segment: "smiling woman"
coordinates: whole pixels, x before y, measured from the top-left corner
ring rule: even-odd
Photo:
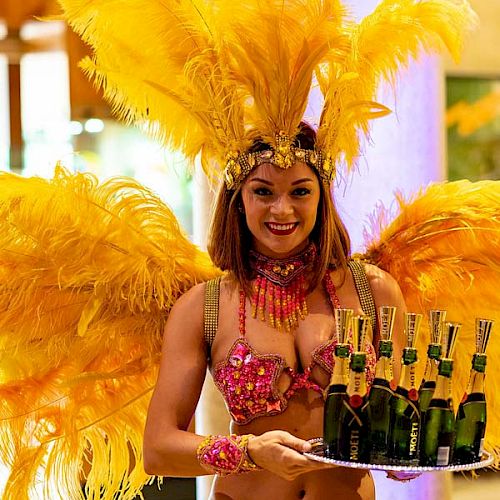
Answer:
[[[77,491],[83,470],[89,498],[132,498],[147,474],[162,476],[217,475],[212,492],[214,499],[241,500],[271,497],[287,500],[335,498],[373,500],[375,488],[369,471],[338,468],[308,459],[302,452],[312,449],[309,440],[323,434],[324,392],[333,371],[338,309],[350,309],[374,327],[366,332],[367,381],[373,378],[378,333],[376,311],[380,305],[397,307],[393,337],[395,358],[400,356],[405,302],[396,280],[381,268],[350,258],[349,238],[334,208],[329,189],[339,167],[353,166],[360,153],[359,136],[367,133],[369,120],[388,114],[388,108],[374,101],[381,76],[394,79],[398,69],[424,47],[458,51],[464,26],[474,17],[464,0],[386,0],[359,24],[346,20],[341,0],[178,0],[95,1],[59,0],[70,23],[95,52],[82,63],[127,122],[135,121],[193,160],[200,155],[207,174],[222,181],[211,228],[208,256],[198,251],[183,237],[172,214],[153,195],[129,180],[112,180],[98,188],[92,178],[60,173],[52,183],[3,176],[0,222],[6,250],[0,254],[0,286],[0,346],[7,345],[10,377],[1,394],[9,413],[0,427],[0,455],[13,464],[5,498],[24,498],[41,465],[69,491]],[[448,264],[463,242],[454,246],[454,227],[442,228],[436,210],[469,196],[433,201],[432,210],[418,210],[369,252],[372,259],[399,273],[400,282],[419,296],[418,284],[432,285],[435,274],[422,269],[423,234],[406,231],[405,224],[440,237],[427,246],[425,254],[437,249],[429,268],[446,269],[446,277],[471,276],[482,292],[484,279],[476,281],[478,262],[483,263],[489,280],[496,281],[494,231],[479,234],[485,219],[496,221],[499,203],[490,195],[492,185],[471,210],[451,213],[469,229],[470,263]],[[228,435],[202,436],[189,431],[198,402],[208,367],[233,419]],[[303,121],[314,75],[325,100],[316,135]],[[145,426],[146,396],[154,383]],[[445,237],[452,249],[443,257]],[[456,292],[459,282],[445,287]]]
[[[231,271],[239,282],[243,283],[246,291],[251,292],[250,283],[254,275],[249,258],[249,252],[253,245],[270,245],[268,249],[276,257],[284,257],[305,247],[308,241],[314,242],[321,251],[310,277],[311,290],[317,286],[329,266],[334,265],[343,271],[347,270],[347,257],[351,251],[348,233],[335,208],[330,190],[330,184],[321,179],[316,169],[302,161],[297,161],[292,168],[284,169],[270,163],[264,163],[250,172],[248,179],[236,190],[227,190],[223,185],[218,193],[209,234],[208,247],[213,262],[222,270]],[[310,126],[301,121],[295,143],[296,147],[314,149],[316,134]],[[271,147],[258,139],[253,142],[250,153],[264,153]],[[286,229],[278,225],[294,223],[295,227]]]
[[[304,249],[309,242],[309,237],[316,223],[317,212],[320,196],[319,181],[311,168],[303,162],[296,162],[292,167],[285,171],[272,164],[263,164],[256,168],[249,176],[242,188],[241,196],[243,203],[246,224],[252,235],[252,241],[254,250],[276,258],[285,258]]]
[[[205,355],[217,387],[223,395],[233,420],[231,436],[209,437],[198,443],[198,459],[203,469],[218,473],[213,492],[214,498],[256,498],[274,492],[284,499],[302,497],[321,498],[333,488],[343,497],[374,498],[373,481],[367,472],[332,470],[304,458],[301,452],[308,449],[307,439],[321,434],[323,423],[323,392],[331,374],[334,325],[333,310],[341,306],[351,308],[359,315],[369,311],[358,293],[359,281],[348,263],[350,247],[348,235],[336,212],[330,193],[330,180],[314,158],[316,149],[315,132],[302,121],[290,151],[295,159],[283,167],[275,149],[259,139],[249,149],[248,160],[257,163],[232,189],[225,184],[220,187],[210,232],[208,249],[213,262],[227,273],[223,279],[194,287],[174,305],[166,330],[161,372],[151,404],[145,436],[145,464],[150,473],[182,475],[200,472],[187,452],[196,441],[183,431],[197,400],[185,396],[181,406],[175,396],[180,374],[187,374],[179,363],[171,364],[180,355],[201,374],[204,368],[200,364]],[[361,267],[372,306],[391,304],[398,307],[395,341],[398,352],[405,305],[399,288],[391,276],[369,265]],[[367,342],[369,381],[374,377],[376,327]],[[189,394],[199,394],[198,374],[190,383]],[[168,427],[160,440],[156,439],[156,427]],[[172,427],[172,409],[176,413],[177,431]],[[200,329],[204,331],[204,343],[200,344]],[[180,455],[183,464],[172,465]],[[251,487],[252,495],[242,493]],[[178,337],[182,321],[182,338]]]

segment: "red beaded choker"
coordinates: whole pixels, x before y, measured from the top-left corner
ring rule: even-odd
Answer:
[[[305,275],[315,262],[317,255],[317,248],[312,242],[304,251],[297,255],[286,259],[279,260],[269,258],[251,250],[250,257],[252,266],[257,275],[254,285],[254,290],[251,298],[252,312],[252,317],[267,321],[272,328],[283,329],[288,332],[298,324],[299,319],[304,319],[308,313],[306,299],[306,282]],[[336,292],[336,288],[330,276],[331,268],[324,274],[323,283],[333,309],[340,308],[340,302]],[[245,292],[240,290],[240,332],[244,336],[245,310]]]
[[[305,277],[306,271],[310,269],[317,256],[317,248],[312,242],[304,251],[297,255],[284,259],[272,259],[254,251],[250,252],[251,265],[257,275],[251,299],[252,311],[252,317],[258,317],[263,321],[267,321],[273,328],[282,329],[288,332],[298,324],[299,318],[303,319],[307,315],[306,292],[307,285]]]

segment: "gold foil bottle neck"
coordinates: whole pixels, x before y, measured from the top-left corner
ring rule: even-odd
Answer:
[[[344,309],[340,308],[335,310],[335,318],[336,324],[335,329],[336,339],[337,343],[342,344],[348,343],[348,337],[349,331],[351,327],[352,322],[352,318],[354,313],[352,309]]]
[[[370,316],[364,315],[361,315],[352,317],[352,344],[355,352],[365,352],[365,342],[371,331],[371,320]]]
[[[489,319],[480,318],[476,318],[476,353],[484,354],[486,350],[490,336],[494,323],[494,321]]]
[[[407,341],[406,346],[408,348],[415,348],[422,319],[422,314],[416,313],[405,313],[405,333]]]
[[[458,335],[461,329],[462,325],[459,323],[453,323],[449,322],[451,323],[446,323],[443,331],[446,338],[446,344],[443,344],[444,352],[445,355],[443,357],[448,359],[452,359],[454,352]]]
[[[447,311],[443,310],[431,310],[429,313],[429,323],[431,343],[434,344],[442,344],[442,339],[443,327],[446,320]]]
[[[379,308],[380,336],[381,340],[387,341],[391,341],[393,333],[394,322],[396,311],[396,307],[392,306],[382,306]]]

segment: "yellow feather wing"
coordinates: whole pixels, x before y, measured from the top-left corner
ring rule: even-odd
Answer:
[[[497,396],[500,389],[500,383],[494,372],[499,369],[500,349],[500,301],[498,291],[500,280],[500,181],[484,181],[473,183],[464,180],[455,182],[433,185],[409,203],[398,197],[400,214],[389,224],[389,213],[382,211],[372,221],[371,235],[377,235],[374,242],[367,247],[366,258],[391,274],[399,282],[409,309],[426,315],[430,309],[444,309],[448,311],[448,319],[462,323],[463,327],[455,350],[454,397],[456,405],[460,401],[468,380],[471,358],[475,348],[474,322],[477,316],[496,320],[487,351],[489,363],[487,370],[486,393],[488,408],[488,423],[486,435],[486,447],[496,452],[497,465],[500,459],[500,403]],[[423,357],[430,339],[429,334],[420,336],[420,352]]]
[[[0,398],[0,459],[11,471],[4,495],[6,499],[27,499],[41,471],[47,488],[61,491],[61,498],[79,498],[81,481],[85,481],[92,498],[112,499],[117,491],[128,491],[122,498],[132,498],[148,478],[142,468],[142,435],[150,392],[155,382],[164,323],[176,298],[192,286],[218,274],[208,257],[187,240],[170,210],[154,195],[131,179],[112,179],[100,185],[90,174],[71,175],[59,168],[54,179],[24,178],[5,173],[0,176]]]

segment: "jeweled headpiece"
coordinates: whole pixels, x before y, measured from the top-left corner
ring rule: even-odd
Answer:
[[[248,0],[244,2],[229,0],[96,0],[85,2],[74,0],[59,0],[71,25],[94,49],[94,57],[83,60],[82,67],[103,89],[119,117],[128,122],[138,122],[168,146],[181,151],[192,161],[200,154],[204,170],[210,178],[223,178],[228,189],[237,189],[252,169],[265,162],[287,169],[297,161],[304,161],[315,169],[323,181],[330,182],[341,164],[351,168],[359,154],[360,135],[367,134],[369,120],[390,113],[386,107],[374,101],[380,79],[394,81],[398,70],[422,50],[441,50],[444,46],[455,56],[459,54],[464,27],[475,17],[466,0],[382,0],[375,10],[358,24],[348,20],[341,0]],[[306,110],[311,89],[317,84],[321,91],[323,102],[314,151],[295,147],[294,143]],[[257,137],[269,146],[270,150],[254,153],[249,150]]]
[[[253,169],[262,164],[269,163],[277,166],[282,169],[289,169],[296,161],[304,162],[315,169],[321,180],[327,184],[332,180],[335,175],[335,170],[334,165],[330,158],[323,157],[322,150],[312,150],[299,148],[292,145],[290,139],[284,132],[280,132],[277,136],[276,141],[277,145],[276,149],[270,149],[262,151],[238,154],[235,152],[228,153],[227,161],[224,173],[224,179],[227,189],[236,189]]]

